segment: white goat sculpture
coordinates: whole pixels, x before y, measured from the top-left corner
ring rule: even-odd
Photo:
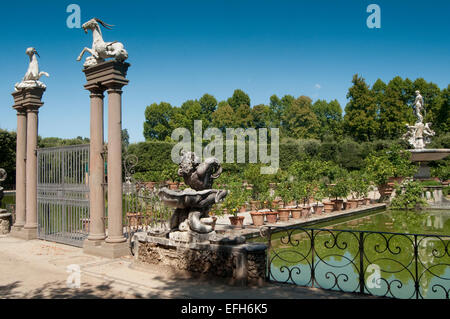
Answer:
[[[89,28],[93,35],[93,41],[92,48],[85,47],[81,52],[77,59],[79,62],[86,51],[92,54],[92,57],[88,57],[84,65],[87,66],[94,65],[98,63],[103,61],[107,58],[115,58],[115,60],[122,62],[128,58],[128,54],[124,47],[122,43],[116,41],[112,42],[105,42],[102,37],[102,35],[99,24],[100,24],[107,29],[111,29],[112,25],[107,24],[98,18],[94,18],[81,25],[86,34]]]
[[[36,49],[32,47],[26,48],[26,53],[29,57],[30,61],[29,66],[22,81],[15,85],[16,91],[24,88],[33,87],[40,87],[45,88],[45,85],[38,80],[44,75],[50,77],[48,73],[43,71],[39,71],[38,61],[36,56],[40,57]]]

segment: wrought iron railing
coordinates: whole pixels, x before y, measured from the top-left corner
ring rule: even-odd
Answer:
[[[158,192],[161,185],[148,185],[151,183],[139,182],[133,179],[134,169],[138,162],[137,156],[131,154],[124,157],[124,171],[125,175],[123,204],[124,214],[124,218],[123,222],[125,230],[125,235],[131,240],[133,233],[140,231],[148,231],[156,233],[163,233],[168,230],[172,210],[162,204],[158,196]]]
[[[450,287],[450,259],[449,250],[450,236],[349,230],[303,228],[292,225],[292,227],[268,227],[261,231],[268,241],[267,279],[271,281],[349,292],[396,298],[419,299],[425,298],[440,299],[449,299]]]

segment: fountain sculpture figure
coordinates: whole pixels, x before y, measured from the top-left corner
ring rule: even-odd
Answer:
[[[178,175],[183,178],[186,184],[190,187],[182,191],[170,190],[164,187],[159,191],[158,195],[165,205],[175,208],[175,209],[170,221],[170,230],[169,237],[185,238],[195,236],[202,234],[206,236],[211,235],[215,235],[214,228],[214,220],[208,215],[212,205],[219,202],[228,195],[226,190],[220,190],[212,189],[213,180],[220,176],[222,169],[218,160],[214,157],[206,158],[202,164],[194,152],[183,152],[179,166]]]

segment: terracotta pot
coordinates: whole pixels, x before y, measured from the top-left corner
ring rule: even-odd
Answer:
[[[278,210],[279,214],[280,221],[282,221],[284,222],[289,220],[290,213],[290,209],[284,208],[282,208]]]
[[[342,209],[343,203],[344,201],[341,199],[334,199],[335,200],[332,200],[333,205],[334,203],[334,210],[339,211],[343,210]]]
[[[278,200],[273,200],[272,203],[272,207],[276,207],[281,208],[280,203],[282,201]]]
[[[251,206],[251,210],[255,211],[259,209],[260,205],[260,202],[258,201],[252,201],[254,200],[250,201]]]
[[[327,213],[331,213],[334,209],[334,203],[330,202],[323,202],[324,206],[324,212]]]
[[[277,221],[278,213],[279,215],[278,211],[271,211],[269,212],[265,212],[266,219],[268,223],[276,223]]]
[[[361,198],[362,199],[358,199],[358,206],[362,206],[365,205],[365,199]]]
[[[321,215],[323,212],[323,206],[320,206],[316,204],[316,205],[313,206],[314,214]]]
[[[250,214],[252,218],[253,224],[255,226],[262,226],[264,223],[264,218],[265,214],[264,212],[252,211]]]
[[[153,190],[155,186],[157,183],[158,182],[146,182],[145,184],[146,188],[150,189],[148,190]]]
[[[358,200],[352,199],[350,199],[346,202],[348,202],[347,207],[348,205],[347,209],[353,209],[358,207]]]
[[[177,190],[178,188],[178,183],[176,182],[168,182],[169,189],[172,190]]]
[[[301,218],[301,214],[302,208],[298,207],[296,208],[291,208],[292,216],[293,219],[299,219]]]
[[[399,184],[402,183],[403,179],[404,181],[404,177],[391,177],[389,178],[388,179],[388,184],[391,183],[395,184],[395,183]]]
[[[243,228],[243,226],[244,216],[229,216],[230,222],[232,226],[236,226],[236,228]]]
[[[142,213],[140,212],[135,213],[129,212],[127,212],[126,215],[128,222],[128,226],[137,226],[139,225],[142,218]]]
[[[365,205],[370,205],[371,201],[371,199],[369,198],[365,198],[364,201],[365,201]]]
[[[310,207],[308,204],[307,206],[303,206],[302,209],[301,214],[303,218],[307,218],[305,217],[309,216],[310,212]]]
[[[386,183],[388,184],[380,185],[378,186],[378,190],[380,194],[381,198],[388,197],[392,194],[393,190],[393,184],[391,183]]]

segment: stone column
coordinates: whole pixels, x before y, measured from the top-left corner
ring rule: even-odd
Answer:
[[[104,88],[97,85],[86,88],[91,92],[90,97],[90,153],[89,178],[90,200],[90,220],[88,241],[98,241],[106,238],[104,221],[105,203],[104,192],[103,188],[104,178],[104,112],[103,97]]]
[[[14,108],[20,109],[21,115],[18,114],[17,157],[17,161],[16,166],[18,170],[16,177],[18,191],[16,201],[18,203],[17,212],[17,221],[20,223],[13,230],[12,235],[28,240],[37,238],[37,148],[38,126],[38,112],[40,107],[44,104],[41,100],[45,87],[28,87],[13,93],[15,104]],[[26,120],[25,118],[24,112],[26,112]],[[26,148],[26,154],[23,153]],[[23,162],[25,158],[25,166]],[[20,227],[23,222],[23,227]]]
[[[14,107],[17,111],[17,127],[16,150],[16,209],[15,207],[16,214],[16,218],[12,233],[20,230],[25,224],[26,204],[26,156],[27,122],[27,117],[26,110],[20,105],[15,105]]]
[[[37,232],[37,153],[38,119],[38,107],[29,107],[27,110],[27,147],[26,176],[26,184],[27,188],[26,197],[26,222],[24,228],[31,232]]]
[[[121,142],[121,88],[128,83],[126,73],[130,64],[111,60],[96,65],[85,67],[83,71],[86,75],[87,83],[84,87],[91,91],[91,125],[90,176],[90,195],[91,201],[90,212],[91,224],[89,237],[82,248],[85,253],[114,258],[129,254],[129,248],[123,235],[122,204],[122,162],[121,153],[122,149]],[[100,190],[100,179],[103,184],[104,172],[103,159],[100,154],[103,150],[103,91],[108,89],[108,176],[108,237],[104,241],[105,235],[103,220],[100,225],[100,212],[103,219],[104,202],[103,189]]]
[[[122,128],[121,121],[122,120],[121,103],[122,85],[114,83],[110,83],[108,91],[108,154],[107,161],[108,183],[108,236],[106,240],[107,243],[121,243],[127,241],[123,234],[123,209],[122,204],[123,200],[122,177],[122,145],[121,132]]]

